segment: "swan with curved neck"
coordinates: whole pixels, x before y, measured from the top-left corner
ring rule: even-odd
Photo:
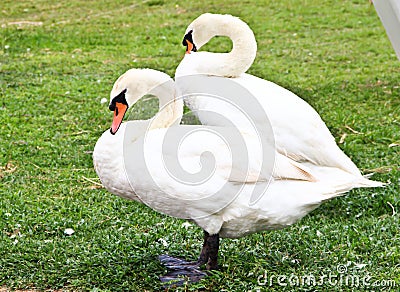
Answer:
[[[219,76],[236,77],[250,68],[256,56],[257,48],[257,44],[253,33],[247,24],[238,18],[230,15],[223,15],[207,13],[202,15],[190,24],[186,30],[183,43],[187,48],[186,54],[183,60],[177,69],[177,75],[184,75],[192,73],[209,74]],[[214,36],[224,36],[229,37],[232,41],[232,51],[227,53],[196,52]]]
[[[166,128],[170,126],[179,124],[183,113],[183,103],[181,99],[175,99],[175,92],[174,81],[166,74],[156,70],[148,69],[130,69],[118,78],[114,84],[110,94],[110,98],[109,109],[114,112],[111,128],[104,133],[97,142],[94,150],[93,157],[95,169],[103,184],[110,192],[129,199],[140,200],[136,195],[124,170],[124,138],[127,125],[131,125],[130,129],[134,134],[134,140],[144,135],[148,130],[162,128]],[[146,94],[156,95],[159,100],[159,112],[153,118],[146,120],[137,120],[126,123],[122,123],[124,117],[129,107],[131,107]]]
[[[251,93],[247,96],[235,96],[236,100],[244,98],[247,102],[260,105],[268,118],[273,130],[277,149],[280,153],[299,161],[308,161],[323,166],[337,167],[355,175],[361,176],[359,169],[337,146],[334,138],[316,111],[302,99],[288,90],[272,82],[245,73],[255,59],[256,43],[253,32],[244,22],[233,16],[206,13],[200,16],[191,23],[186,30],[183,42],[187,49],[184,58],[176,69],[175,78],[179,93],[183,95],[187,105],[198,117],[203,125],[226,126],[222,121],[204,113],[209,112],[217,113],[227,120],[246,127],[244,120],[237,111],[229,110],[229,104],[221,105],[220,100],[207,96],[212,93],[206,78],[213,78],[214,85],[216,77],[227,78],[247,89]],[[232,52],[224,53],[198,52],[201,47],[217,34],[231,37],[233,44]],[[196,82],[192,77],[204,75],[200,82]],[[199,91],[200,83],[203,87]],[[251,116],[252,112],[246,113]],[[256,121],[257,117],[252,118]]]
[[[240,149],[240,158],[247,152],[248,156],[248,165],[235,164],[224,139],[210,133],[224,134],[236,130],[225,127],[188,126],[178,125],[182,115],[183,105],[182,100],[176,98],[174,83],[171,78],[164,73],[149,69],[131,69],[121,76],[115,83],[112,89],[109,108],[115,113],[111,129],[104,132],[97,142],[93,153],[94,167],[102,183],[108,191],[119,196],[141,202],[160,212],[176,217],[192,220],[204,230],[204,244],[198,260],[190,263],[167,256],[160,257],[161,261],[173,271],[160,279],[167,280],[184,275],[196,280],[207,275],[198,268],[205,263],[207,270],[217,269],[219,237],[236,238],[259,231],[283,228],[294,223],[325,201],[354,188],[376,186],[381,184],[348,173],[336,168],[324,167],[310,163],[298,163],[276,152],[271,152],[275,158],[261,156],[255,151],[259,138],[247,135],[246,140],[249,149]],[[149,92],[160,99],[160,111],[154,118],[147,120],[122,122],[125,111]],[[191,174],[196,173],[200,163],[211,166],[212,177],[197,184],[183,181],[184,173],[180,172],[178,176],[170,175],[174,168],[166,169],[167,164],[177,160]],[[273,163],[274,168],[272,173],[261,173],[259,167],[261,159],[267,159],[267,163]],[[250,198],[256,188],[260,188],[259,200],[250,205]],[[243,169],[247,171],[246,175],[233,177],[231,173],[240,173]],[[212,153],[214,157],[202,155],[207,152]]]

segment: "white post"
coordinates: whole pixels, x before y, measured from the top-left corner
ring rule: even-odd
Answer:
[[[373,3],[378,14],[386,30],[388,36],[390,40],[398,58],[400,59],[400,0],[373,0]]]

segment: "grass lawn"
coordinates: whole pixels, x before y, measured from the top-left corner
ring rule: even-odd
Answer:
[[[372,287],[372,283],[383,284],[394,281],[400,286],[399,184],[400,126],[400,65],[374,9],[368,0],[345,0],[219,1],[171,1],[161,0],[139,1],[97,1],[1,0],[0,17],[0,289],[23,289],[82,291],[144,291],[163,290],[157,276],[167,272],[157,259],[158,254],[166,253],[193,259],[198,255],[202,242],[202,231],[197,227],[157,213],[138,203],[118,198],[100,187],[92,163],[92,151],[98,138],[111,124],[112,114],[100,100],[108,97],[114,80],[131,67],[147,67],[164,71],[172,76],[184,53],[181,41],[187,25],[202,12],[228,13],[239,16],[251,26],[257,38],[259,50],[250,73],[275,82],[297,93],[317,109],[342,148],[365,173],[375,172],[373,179],[392,183],[384,189],[356,190],[323,205],[295,225],[284,230],[256,234],[237,240],[222,240],[220,254],[221,270],[199,283],[179,288],[183,291],[276,291],[311,290],[325,291],[386,290],[390,287]],[[287,277],[311,275],[318,277],[331,275],[338,277],[315,288],[309,285],[290,287]],[[205,49],[222,52],[229,50],[231,45],[227,39],[217,37]],[[340,276],[370,277],[368,287],[358,287],[340,280]],[[139,116],[154,111],[149,103],[143,103],[134,109]],[[76,232],[70,236],[63,234],[67,227]],[[278,285],[278,276],[288,286]]]

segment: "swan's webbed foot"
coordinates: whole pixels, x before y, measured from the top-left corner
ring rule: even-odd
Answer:
[[[202,249],[198,260],[193,262],[189,262],[182,259],[177,258],[167,255],[163,255],[159,256],[159,260],[165,267],[171,271],[165,275],[160,277],[160,280],[165,283],[168,282],[172,282],[166,286],[169,287],[174,285],[179,286],[183,285],[185,281],[192,282],[196,282],[200,281],[203,277],[207,276],[207,273],[200,270],[200,266],[206,264],[207,271],[214,270],[218,268],[217,262],[219,243],[219,235],[209,235],[206,231],[204,234],[204,241]]]
[[[182,259],[177,258],[167,255],[162,255],[158,257],[160,261],[167,269],[171,270],[166,274],[159,277],[161,282],[165,283],[164,287],[181,286],[186,282],[198,282],[208,274],[200,270],[200,266],[203,264],[198,261],[192,262],[186,261]]]
[[[190,262],[179,258],[173,257],[169,255],[160,255],[159,258],[160,262],[168,269],[173,270],[184,270],[199,269],[200,267],[203,263],[199,261]]]

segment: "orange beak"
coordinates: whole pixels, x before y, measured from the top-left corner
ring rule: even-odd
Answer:
[[[186,39],[187,47],[186,54],[190,54],[193,49],[194,46],[193,43]]]
[[[119,102],[118,101],[115,105],[114,115],[113,120],[110,131],[112,135],[116,135],[115,134],[118,130],[121,124],[128,107],[127,105]]]

